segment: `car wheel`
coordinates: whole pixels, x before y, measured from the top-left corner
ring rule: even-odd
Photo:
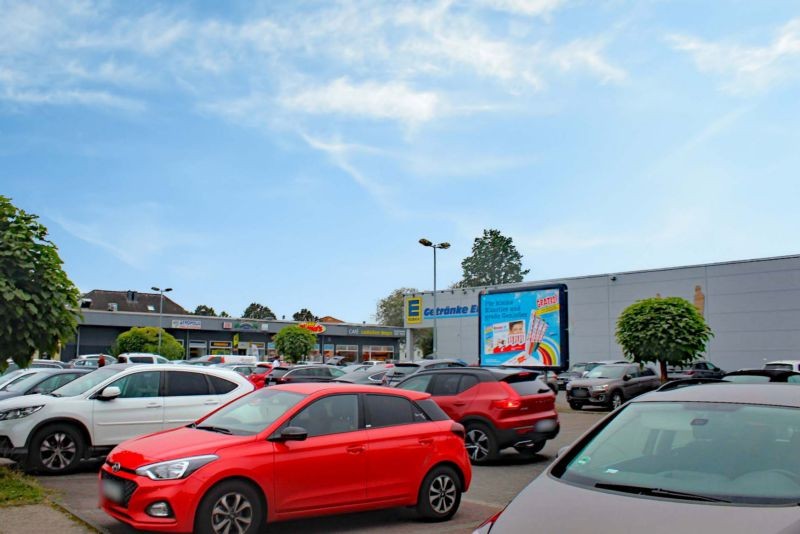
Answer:
[[[529,458],[534,456],[540,452],[546,444],[546,440],[542,440],[535,442],[530,446],[517,447],[516,449],[519,454],[525,458]]]
[[[471,463],[478,465],[486,463],[494,459],[497,454],[497,446],[495,438],[492,432],[486,425],[479,423],[470,423],[466,425],[466,431],[465,444]]]
[[[624,402],[623,394],[619,391],[614,391],[610,397],[609,406],[610,410],[614,410],[620,407]]]
[[[555,395],[559,394],[558,393],[558,386],[551,384],[548,383],[548,386]]]
[[[570,401],[569,404],[572,409],[578,411],[582,409],[583,404],[579,402],[574,401]]]
[[[196,515],[194,532],[205,534],[243,534],[260,532],[265,514],[258,492],[253,487],[246,483],[232,480],[218,484],[206,493],[201,502]]]
[[[86,445],[83,437],[78,429],[71,425],[65,424],[53,424],[39,430],[31,441],[29,464],[30,468],[43,474],[64,474],[74,471],[77,467],[84,455]]]
[[[430,471],[424,479],[418,494],[417,512],[423,519],[431,521],[447,521],[455,514],[459,507],[461,498],[461,485],[460,480],[456,473],[451,467],[439,466]]]

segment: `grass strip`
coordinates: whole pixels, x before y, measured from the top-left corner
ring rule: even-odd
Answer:
[[[25,475],[19,472],[0,465],[0,507],[36,504],[40,503],[44,500],[45,494],[43,489],[34,478]]]

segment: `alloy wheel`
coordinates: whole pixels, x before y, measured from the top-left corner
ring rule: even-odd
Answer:
[[[433,510],[439,514],[445,514],[451,510],[455,503],[456,499],[457,490],[455,482],[450,476],[444,475],[438,475],[431,483],[429,491],[429,501]]]
[[[253,508],[247,497],[240,493],[235,492],[225,494],[219,498],[212,508],[211,519],[211,525],[214,532],[218,534],[242,534],[246,532],[253,521]]]
[[[612,408],[615,409],[619,408],[623,403],[623,399],[619,393],[614,393],[612,396]]]
[[[54,471],[62,470],[71,465],[74,460],[77,453],[77,445],[69,435],[64,432],[55,432],[44,439],[41,444],[40,449],[40,453],[42,464],[48,469]]]
[[[489,452],[489,439],[486,433],[479,429],[471,429],[467,431],[465,443],[465,447],[471,459],[476,461],[480,461],[487,457]]]

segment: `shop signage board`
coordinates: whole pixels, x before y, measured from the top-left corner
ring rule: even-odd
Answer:
[[[535,367],[565,368],[569,365],[567,286],[562,284],[518,288],[511,290],[490,290],[480,295],[478,307],[479,323],[479,364],[483,366],[496,366],[503,365]]]
[[[318,334],[322,333],[326,331],[326,327],[320,323],[314,322],[303,322],[298,324],[299,327],[307,330],[313,333]]]
[[[193,329],[197,330],[202,329],[202,324],[201,320],[197,319],[173,319],[171,322],[171,327],[177,329]]]

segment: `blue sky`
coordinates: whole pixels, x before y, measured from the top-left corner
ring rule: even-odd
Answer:
[[[174,287],[173,298],[189,309],[203,303],[238,316],[252,300],[288,316],[301,308],[355,322],[372,321],[377,301],[396,287],[432,288],[432,252],[416,243],[420,236],[453,244],[438,256],[440,288],[460,279],[460,263],[483,228],[497,228],[515,240],[531,280],[797,253],[800,150],[800,8],[795,1],[497,0],[406,2],[42,2],[0,2],[0,192],[28,211],[39,214],[59,246],[68,273],[81,290]]]

